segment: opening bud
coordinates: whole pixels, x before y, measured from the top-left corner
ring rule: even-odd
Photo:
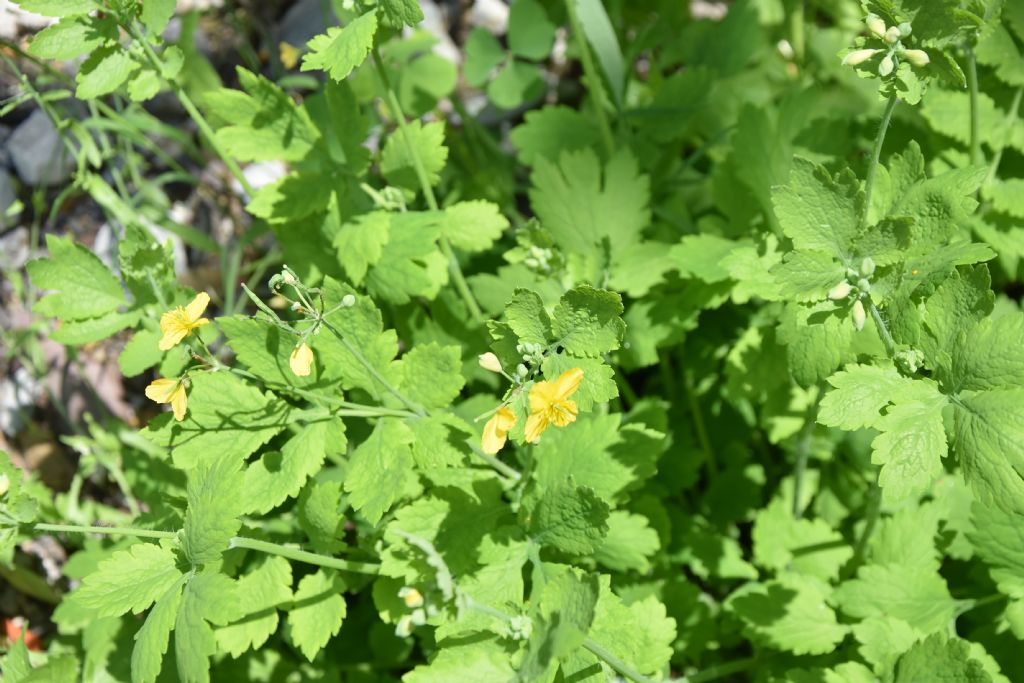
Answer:
[[[845,56],[842,61],[842,65],[854,66],[858,66],[872,57],[879,52],[882,51],[878,49],[860,49],[852,51]]]
[[[930,62],[930,57],[925,51],[917,49],[910,50],[903,51],[903,57],[913,65],[917,67],[922,67],[927,66]]]
[[[849,282],[844,280],[839,283],[829,290],[827,295],[830,300],[837,301],[846,298],[851,293],[852,288]]]
[[[399,590],[398,595],[403,601],[407,607],[414,609],[423,606],[424,602],[424,597],[416,588],[406,586]]]
[[[862,301],[859,298],[854,304],[852,308],[852,317],[855,328],[859,331],[863,329],[866,321],[866,311]]]
[[[870,32],[879,38],[883,38],[886,33],[887,27],[883,19],[874,14],[870,14],[865,18],[865,23]]]
[[[488,352],[478,356],[478,361],[480,367],[491,372],[498,373],[502,372],[502,366],[497,356],[493,352]]]

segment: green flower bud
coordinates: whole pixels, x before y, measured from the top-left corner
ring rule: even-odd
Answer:
[[[866,278],[861,278],[857,284],[857,288],[862,292],[870,292],[871,288],[870,282]]]
[[[341,303],[344,307],[349,308],[353,307],[356,303],[356,299],[354,295],[350,294],[346,294],[342,299]]]
[[[9,489],[10,485],[10,480],[7,474],[0,474],[0,497],[5,495]]]
[[[897,27],[894,26],[887,29],[883,38],[886,43],[892,45],[899,41],[902,35],[901,30]]]
[[[478,356],[478,361],[480,367],[491,372],[498,373],[502,372],[502,367],[500,361],[496,355],[491,352],[487,352]]]
[[[852,318],[855,328],[859,331],[863,329],[866,321],[866,311],[862,301],[859,298],[854,304],[852,308]]]
[[[912,32],[912,28],[910,24],[906,22],[902,22],[896,27],[900,30],[901,37],[906,37],[910,36]]]
[[[883,38],[887,29],[886,25],[883,19],[874,14],[870,14],[865,18],[865,23],[870,32],[879,38]]]
[[[885,77],[891,74],[896,66],[891,55],[887,55],[881,62],[879,66],[878,72],[880,76]]]
[[[864,258],[861,264],[860,269],[860,274],[865,277],[869,277],[875,272],[876,264],[870,256]]]
[[[827,295],[830,300],[836,301],[847,298],[852,290],[852,288],[849,282],[844,280],[840,282],[831,289],[829,291]]]
[[[906,50],[901,55],[913,65],[920,68],[926,66],[930,63],[930,57],[925,51],[916,49]]]
[[[882,50],[877,49],[859,49],[852,51],[845,56],[842,61],[842,65],[857,66],[869,59]]]

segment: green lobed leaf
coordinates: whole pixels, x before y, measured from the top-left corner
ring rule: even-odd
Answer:
[[[415,479],[412,469],[413,461],[410,446],[413,441],[413,435],[403,421],[393,418],[381,418],[378,422],[370,436],[354,450],[350,459],[348,475],[345,480],[345,490],[350,493],[350,504],[366,518],[372,525],[376,525],[391,506],[407,494],[410,486],[414,485]]]
[[[310,662],[315,656],[340,629],[347,612],[347,605],[342,593],[346,587],[344,581],[331,570],[321,569],[316,572],[305,576],[299,583],[294,594],[294,603],[288,614],[289,638]]]
[[[197,574],[186,585],[174,625],[175,639],[175,655],[179,677],[182,683],[209,683],[210,658],[217,653],[217,644],[211,624],[225,625],[241,597],[237,592],[236,583],[222,573],[210,571]]]
[[[461,371],[462,362],[460,348],[456,346],[441,346],[434,342],[415,346],[397,362],[395,372],[399,380],[399,388],[409,399],[429,410],[445,408],[458,396],[465,384]]]
[[[148,33],[152,35],[158,35],[162,33],[175,13],[176,0],[149,0],[142,5],[140,18]]]
[[[545,59],[549,56],[555,37],[555,26],[548,18],[543,6],[534,0],[514,0],[511,5],[508,18],[508,40],[510,52],[517,56],[536,61]]]
[[[327,455],[328,439],[333,453],[344,452],[346,444],[345,425],[339,418],[328,421],[313,422],[302,427],[284,445],[281,450],[264,453],[261,458],[248,466],[244,472],[242,488],[245,492],[243,512],[263,515],[292,497],[297,496],[309,477],[319,471]]]
[[[49,258],[33,260],[27,264],[27,269],[34,285],[45,290],[57,290],[38,300],[34,309],[38,314],[72,320],[97,317],[113,311],[126,302],[121,283],[91,251],[69,239],[47,234],[47,247],[51,255]]]
[[[562,484],[550,487],[545,490],[528,516],[528,533],[535,542],[570,555],[585,556],[592,554],[600,544],[609,528],[607,523],[609,512],[608,506],[591,488],[574,486],[571,479]]]
[[[102,18],[79,15],[68,16],[36,33],[28,47],[28,53],[41,59],[68,60],[92,51],[117,38],[116,24],[109,18]]]
[[[182,546],[185,555],[194,566],[216,562],[229,545],[229,541],[242,525],[238,517],[247,505],[242,495],[246,478],[241,470],[238,458],[229,452],[200,463],[189,478],[187,490],[188,506],[186,510]]]
[[[216,630],[215,635],[219,648],[236,658],[249,649],[259,650],[278,629],[278,609],[289,605],[293,601],[292,584],[292,572],[290,563],[282,557],[268,556],[256,569],[240,577],[237,582],[237,593],[244,597],[244,601],[237,603],[235,613],[231,616],[230,623]]]
[[[308,44],[308,51],[302,59],[301,71],[306,71],[319,69],[328,73],[333,80],[342,81],[365,60],[373,46],[377,25],[377,13],[372,11],[360,16],[341,28],[333,27],[328,29],[327,33],[314,37]]]
[[[93,99],[114,92],[134,74],[141,66],[130,54],[117,45],[97,49],[83,62],[76,76],[76,96],[82,100]]]
[[[934,568],[896,564],[877,565],[869,564],[860,568],[855,579],[844,582],[835,592],[834,598],[840,609],[849,616],[861,619],[888,615],[905,621],[921,634],[929,634],[945,627],[953,617],[957,605],[950,595],[945,581]]]
[[[152,683],[156,681],[162,668],[164,655],[167,651],[171,632],[174,628],[178,610],[182,599],[182,590],[188,575],[182,575],[157,601],[142,626],[137,632],[131,658],[131,670],[133,683]]]
[[[992,679],[986,672],[982,663],[970,656],[968,642],[956,637],[950,638],[944,634],[937,633],[916,644],[898,660],[896,665],[894,683],[910,683],[940,676],[941,680],[953,683],[989,683]]]
[[[775,213],[782,228],[796,249],[823,252],[845,261],[850,257],[852,243],[858,233],[860,210],[863,198],[857,179],[848,171],[833,178],[825,168],[798,156],[793,162],[788,185],[773,188],[772,198]]]
[[[782,574],[779,578],[762,584],[755,583],[747,584],[729,597],[727,604],[729,609],[743,620],[746,630],[755,641],[773,648],[797,654],[823,654],[832,651],[844,637],[849,628],[838,623],[835,614],[826,601],[829,594],[827,585],[811,576],[795,574]]]
[[[619,348],[626,327],[620,316],[623,310],[621,298],[617,293],[584,285],[566,292],[554,309],[552,317],[552,331],[557,343],[573,356],[596,357]]]
[[[138,543],[126,550],[118,551],[98,566],[95,571],[87,576],[73,596],[75,602],[92,610],[99,617],[120,615],[130,611],[137,614],[149,607],[153,602],[163,597],[183,574],[178,568],[175,553],[168,547],[147,543]]]
[[[394,131],[387,140],[383,149],[380,162],[380,169],[388,183],[417,193],[422,189],[415,167],[414,157],[418,157],[423,166],[427,181],[432,187],[437,184],[448,157],[448,150],[444,143],[444,125],[440,122],[432,122],[425,125],[418,120],[408,122],[405,128]]]

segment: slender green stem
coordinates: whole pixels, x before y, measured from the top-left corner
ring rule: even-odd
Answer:
[[[798,64],[802,64],[803,62],[806,49],[805,6],[804,0],[793,0],[793,7],[789,16],[790,40],[794,55],[794,61]]]
[[[636,683],[654,683],[654,680],[642,674],[630,665],[610,652],[599,643],[591,638],[586,637],[583,642],[583,647],[604,661],[612,668],[624,677]]]
[[[849,565],[847,565],[847,573],[852,576],[863,563],[867,550],[868,543],[875,530],[881,511],[881,489],[877,482],[872,483],[869,495],[865,526],[854,548],[854,554]]]
[[[438,212],[439,206],[427,173],[412,138],[404,112],[392,86],[383,60],[376,46],[372,50],[375,69],[386,93],[388,105],[398,125],[399,131],[406,145],[425,200],[430,210]],[[483,312],[468,285],[456,255],[447,237],[442,235],[439,241],[442,252],[448,261],[449,272],[456,289],[466,305],[472,318],[480,324],[484,321]]]
[[[521,473],[516,470],[495,457],[473,447],[472,451],[477,458],[486,463],[500,474],[517,482],[522,479]]]
[[[1018,87],[1015,93],[1010,107],[1007,113],[1006,120],[1003,128],[1004,134],[995,147],[992,159],[989,165],[989,170],[984,181],[983,186],[990,184],[996,178],[1006,144],[1006,139],[1008,136],[1008,132],[1013,124],[1018,118],[1020,105],[1024,94],[1024,87]]]
[[[604,661],[621,675],[636,683],[655,683],[653,679],[643,675],[630,665],[617,657],[600,644],[587,636],[583,642],[582,646]],[[490,616],[506,623],[513,621],[512,616],[475,600],[471,596],[462,595],[463,602],[467,608]]]
[[[358,348],[354,345],[332,324],[324,320],[323,324],[345,347],[380,385],[406,406],[410,410],[420,417],[428,415],[425,409],[404,395],[392,384],[369,362]]]
[[[609,157],[615,152],[614,140],[604,104],[607,99],[601,77],[596,67],[577,13],[576,0],[565,0],[566,7],[571,29],[576,41],[582,63],[587,84],[592,93],[594,108],[603,144],[606,152]]]
[[[866,175],[864,204],[860,224],[861,228],[866,227],[871,204],[873,189],[875,182],[877,167],[879,163],[884,140],[890,123],[893,112],[899,100],[897,95],[893,94],[887,102],[879,127]]]
[[[803,512],[801,501],[803,494],[803,486],[807,463],[810,455],[812,437],[820,403],[824,393],[819,386],[816,398],[808,408],[805,417],[805,422],[800,435],[796,451],[796,462],[794,468],[794,482],[792,511],[794,518],[801,519]]]
[[[888,356],[892,360],[895,356],[895,342],[889,331],[887,326],[882,318],[879,310],[873,301],[869,301],[868,307],[873,320],[876,327],[885,347]]]
[[[718,471],[718,466],[700,406],[698,401],[691,371],[688,369],[683,372],[683,381],[688,407],[694,424],[694,428],[701,448],[704,454],[710,476],[714,477]]]
[[[956,615],[958,616],[975,609],[1007,599],[1007,596],[1000,593],[995,593],[981,598],[961,600],[956,611]]]
[[[232,537],[228,543],[228,548],[244,548],[279,556],[305,563],[346,571],[376,575],[379,571],[379,565],[372,563],[357,562],[309,552],[280,544],[243,537]],[[36,531],[79,533],[93,533],[155,539],[175,539],[178,533],[126,527],[107,527],[38,523],[33,526]]]
[[[192,119],[207,142],[232,174],[239,182],[246,193],[250,198],[254,196],[255,190],[249,182],[241,168],[233,158],[227,154],[218,142],[212,128],[181,85],[176,80],[168,79],[163,79],[168,85],[186,111]],[[164,64],[162,59],[155,51],[141,29],[135,21],[127,27],[136,42],[141,45],[147,58],[154,69],[162,76]]]
[[[279,556],[313,565],[357,573],[375,575],[379,573],[380,568],[379,564],[350,561],[309,552],[283,545],[244,537],[233,537],[229,544],[229,548],[244,548]]]
[[[132,537],[159,539],[172,539],[176,537],[175,532],[168,532],[127,527],[112,527],[69,525],[37,523],[33,526],[36,531],[42,531],[76,533],[95,533],[109,535],[134,536]]]
[[[969,94],[970,110],[970,144],[969,148],[971,165],[978,165],[983,163],[981,148],[980,126],[979,90],[976,59],[973,49],[970,45],[965,45],[966,76]]]

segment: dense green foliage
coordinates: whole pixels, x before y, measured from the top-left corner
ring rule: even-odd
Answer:
[[[140,104],[168,90],[197,122],[199,143],[235,175],[246,196],[247,227],[223,245],[182,225],[173,231],[225,263],[224,286],[207,311],[182,311],[180,342],[167,347],[167,313],[198,294],[177,282],[172,253],[146,227],[163,222],[169,200],[159,179],[108,182],[109,157],[76,120],[66,126],[81,148],[76,182],[122,229],[118,275],[71,238],[47,236],[48,256],[28,264],[37,317],[58,320],[52,338],[73,347],[118,335],[123,375],[167,378],[162,402],[181,403],[140,429],[92,423],[86,476],[116,494],[87,502],[52,493],[1,458],[0,562],[11,563],[18,542],[48,532],[77,548],[63,572],[75,584],[53,613],[58,632],[42,656],[15,645],[2,661],[6,680],[167,681],[468,681],[741,680],[845,683],[1024,680],[1024,317],[1019,302],[1024,252],[1024,128],[1017,116],[1024,83],[1024,4],[991,0],[738,0],[721,20],[693,19],[682,1],[513,0],[506,40],[478,27],[466,35],[459,69],[434,52],[416,0],[334,2],[341,25],[309,41],[296,71],[277,81],[246,67],[225,86],[186,38],[177,46],[158,38],[174,12],[174,0],[23,0],[24,7],[63,18],[31,41],[29,55],[55,61],[88,54],[73,83],[74,98],[119,103],[92,116],[142,128],[124,147],[155,167],[167,162],[144,147],[149,117]],[[259,161],[287,161],[286,175],[253,189],[242,168]],[[513,126],[474,119],[462,100],[480,92]],[[494,456],[481,433],[498,428],[504,447]],[[57,114],[51,88],[33,94]]]

